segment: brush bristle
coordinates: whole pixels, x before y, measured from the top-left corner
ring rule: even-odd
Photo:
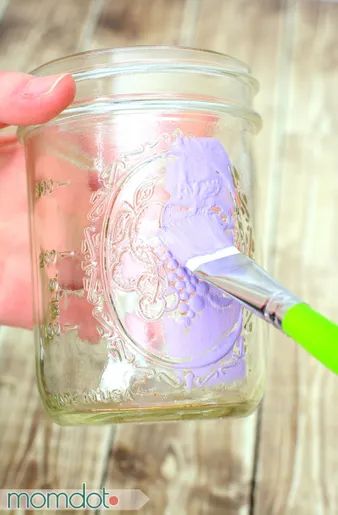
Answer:
[[[186,262],[186,267],[192,272],[196,271],[201,265],[223,258],[235,255],[240,253],[238,249],[233,246],[231,246],[218,250],[212,253],[193,257]]]

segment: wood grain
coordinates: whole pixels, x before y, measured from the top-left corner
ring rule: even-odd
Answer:
[[[102,475],[103,459],[107,452],[109,433],[108,429],[91,427],[66,428],[55,425],[48,419],[43,411],[37,391],[35,377],[33,343],[29,332],[12,329],[3,330],[1,335],[0,390],[0,453],[1,457],[0,478],[0,488],[78,488],[82,481],[87,481],[89,485],[98,486]]]
[[[147,425],[141,425],[136,428],[131,426],[118,428],[111,454],[106,485],[112,487],[118,485],[127,488],[139,488],[151,499],[142,511],[146,514],[171,513],[186,514],[196,514],[205,513],[234,515],[249,513],[252,470],[251,468],[254,443],[255,417],[249,417],[243,425],[242,420],[195,421]]]
[[[282,282],[338,321],[337,299],[338,281],[337,271],[338,241],[336,229],[338,186],[336,142],[338,134],[337,109],[338,64],[337,3],[312,0],[64,0],[0,0],[0,69],[27,70],[47,60],[72,52],[89,48],[143,44],[184,44],[226,52],[249,63],[262,86],[254,105],[264,119],[263,129],[255,142],[257,231],[264,251],[263,260]],[[150,501],[143,510],[144,514],[307,515],[336,515],[338,509],[337,392],[337,378],[328,373],[286,338],[271,331],[268,341],[270,362],[267,391],[257,433],[255,416],[246,419],[95,428],[61,428],[48,421],[42,410],[35,384],[33,343],[29,333],[1,328],[0,334],[0,487],[27,487],[78,488],[82,480],[94,488],[102,485],[112,488],[137,487],[149,495]]]
[[[248,514],[250,509],[250,494],[255,438],[256,417],[245,420],[222,420],[204,422],[188,422],[137,426],[117,427],[108,467],[106,484],[107,488],[140,488],[149,496],[150,501],[142,511],[149,514],[166,513],[179,513]],[[119,46],[126,44],[174,44],[182,41],[186,44],[194,43],[194,22],[199,13],[200,2],[184,2],[176,0],[169,3],[159,0],[147,2],[149,11],[144,16],[144,2],[140,1],[105,3],[93,37],[96,46],[101,47],[113,44]],[[164,15],[166,22],[162,24]]]
[[[282,39],[285,29],[285,17],[284,2],[238,0],[223,2],[219,0],[202,0],[193,45],[230,54],[250,64],[254,74],[261,82],[261,89],[255,101],[255,107],[264,120],[262,132],[253,139],[253,152],[256,165],[255,182],[255,215],[257,240],[258,246],[266,251],[268,247],[261,236],[266,230],[266,214],[268,209],[267,196],[270,181],[275,180],[271,173],[273,161],[275,157],[274,147],[278,138],[278,125],[277,121],[278,105],[276,101],[278,94],[278,83],[276,79],[280,74],[281,49]],[[237,421],[237,431],[229,434],[228,441],[228,450],[240,449],[238,456],[244,478],[250,471],[252,475],[252,490],[255,486],[255,468],[254,439],[259,437],[249,420]],[[247,513],[252,513],[254,489],[246,505]],[[205,457],[205,469],[210,470],[213,466],[212,460]],[[225,497],[228,490],[228,485],[225,481],[221,487]],[[239,444],[250,441],[252,446],[250,450]],[[268,261],[266,254],[262,257],[262,250],[258,254],[262,262]],[[219,446],[219,452],[225,456],[230,452]],[[205,505],[203,513],[213,513]],[[242,495],[249,495],[248,490],[242,489]],[[229,507],[225,504],[223,508],[226,514]],[[217,17],[211,15],[211,13],[218,13]],[[232,513],[237,513],[235,507]],[[242,513],[246,512],[242,506]],[[210,438],[214,440],[212,433]]]
[[[87,21],[91,0],[81,0],[81,2],[70,2],[66,0],[55,2],[48,0],[44,2],[37,0],[25,0],[24,5],[21,0],[11,0],[4,12],[0,27],[0,45],[2,50],[0,58],[0,67],[10,70],[16,70],[25,71],[33,68],[47,61],[73,52],[78,50],[79,37],[83,28]]]
[[[135,45],[168,44],[178,44],[180,35],[179,29],[182,21],[182,14],[184,10],[185,0],[171,0],[168,2],[165,0],[133,0],[114,0],[114,2],[109,1],[105,1],[95,29],[93,35],[91,46],[95,48],[130,46]]]
[[[276,250],[275,271],[280,280],[329,316],[338,321],[337,293],[338,289],[337,261],[338,257],[338,244],[334,221],[337,217],[338,179],[337,173],[338,159],[334,146],[338,135],[337,112],[338,106],[336,93],[338,84],[337,35],[338,5],[303,1],[292,6],[294,31],[288,34],[291,39],[290,83],[284,105],[287,110],[285,131],[281,135],[280,143],[281,177],[274,246]],[[290,341],[275,333],[271,335],[270,376],[265,400],[261,430],[255,513],[284,514],[332,515],[337,513],[338,455],[335,439],[338,433],[337,400],[338,389],[337,378],[328,372]]]
[[[104,470],[111,429],[90,427],[72,428],[62,428],[50,422],[42,410],[41,403],[37,393],[34,362],[34,348],[32,334],[24,331],[0,328],[0,454],[1,458],[0,475],[0,488],[38,488],[44,487],[63,488],[78,487],[84,481],[94,488],[99,486]],[[57,3],[50,1],[25,0],[24,4],[19,0],[12,0],[4,11],[0,26],[0,46],[5,49],[0,58],[0,69],[30,69],[43,62],[70,52],[77,50],[79,37],[84,26],[87,22],[90,4],[89,0],[78,2],[70,2],[63,0]]]
[[[258,257],[262,263],[268,261],[267,250],[267,242],[260,235],[265,234],[267,229],[266,225],[267,197],[270,186],[270,182],[274,183],[275,140],[279,119],[277,115],[278,105],[278,85],[281,78],[280,61],[281,49],[285,43],[283,39],[285,28],[285,2],[281,0],[221,0],[202,0],[200,14],[197,21],[196,35],[192,45],[229,54],[249,64],[255,77],[259,80],[260,89],[254,103],[254,108],[261,116],[263,120],[263,127],[259,134],[254,138],[252,147],[256,172],[256,178],[254,182],[255,206],[255,221],[257,240]]]

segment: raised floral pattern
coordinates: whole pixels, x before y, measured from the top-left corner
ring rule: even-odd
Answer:
[[[100,188],[92,194],[90,211],[82,251],[84,256],[83,267],[85,274],[84,286],[88,299],[93,306],[93,312],[101,336],[107,343],[111,359],[128,362],[148,376],[150,372],[159,382],[163,382],[173,388],[184,386],[189,388],[222,382],[224,376],[232,377],[230,371],[238,367],[242,370],[236,378],[244,374],[242,358],[245,352],[245,335],[249,330],[250,324],[244,309],[235,307],[215,289],[211,289],[183,269],[158,237],[161,218],[167,201],[164,184],[168,154],[178,135],[163,135],[156,143],[144,146],[135,152],[120,156],[113,165],[103,170],[100,177]],[[188,339],[180,344],[175,343],[162,345],[169,330],[174,334],[185,334],[204,308],[204,298],[208,294],[209,310],[221,310],[225,317],[227,308],[237,313],[237,322],[229,328],[228,334],[232,334],[231,346],[226,349],[221,341],[215,340],[196,357]],[[252,235],[245,198],[240,192],[237,178],[235,184],[238,195],[235,200],[235,241],[241,242],[241,250],[251,253],[253,248]],[[215,206],[210,207],[215,210],[215,216],[223,216],[222,210]],[[182,350],[185,343],[187,348]]]

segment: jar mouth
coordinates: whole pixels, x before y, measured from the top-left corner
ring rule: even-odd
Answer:
[[[144,65],[165,66],[170,69],[182,66],[189,69],[202,69],[222,74],[233,74],[241,76],[249,81],[253,87],[258,89],[258,82],[252,77],[250,68],[247,64],[229,55],[210,50],[178,46],[141,46],[136,46],[98,49],[73,54],[52,60],[34,69],[31,73],[35,75],[44,75],[61,72],[73,74],[79,80],[87,72],[94,74],[97,70],[106,68],[110,64],[114,66],[113,71],[118,73],[119,66],[131,68]]]
[[[102,113],[112,110],[159,108],[177,108],[184,104],[187,109],[196,109],[218,111],[226,110],[231,114],[249,119],[254,129],[260,128],[260,118],[251,108],[251,99],[258,90],[258,82],[251,74],[250,68],[243,62],[228,55],[209,50],[171,46],[137,46],[121,48],[109,48],[82,52],[53,60],[34,69],[31,73],[39,76],[62,73],[71,73],[77,85],[76,100],[58,116],[49,123],[56,123],[62,119],[96,111]],[[19,138],[25,136],[33,127],[19,129]]]

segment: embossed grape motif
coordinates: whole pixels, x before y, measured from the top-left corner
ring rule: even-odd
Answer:
[[[191,139],[175,135],[165,135],[155,144],[145,146],[137,152],[123,156],[115,162],[113,169],[104,171],[101,177],[102,188],[92,195],[92,210],[89,215],[90,225],[85,232],[84,253],[85,287],[89,300],[94,306],[94,315],[99,323],[101,335],[107,340],[111,357],[134,364],[135,369],[152,371],[157,380],[176,387],[184,384],[189,387],[240,380],[245,376],[244,351],[244,339],[250,323],[240,305],[214,288],[199,280],[182,265],[184,261],[175,251],[175,234],[163,238],[163,227],[184,227],[193,220],[195,233],[201,229],[197,222],[207,215],[217,222],[230,242],[240,241],[241,249],[250,254],[253,248],[252,235],[245,198],[240,192],[236,173],[228,162],[225,176],[220,175],[226,154],[219,143],[210,149],[216,154],[212,161],[220,170],[202,170],[202,182],[197,175],[196,162],[189,162],[183,146],[195,146]],[[201,157],[210,141],[200,142],[198,150]],[[227,190],[229,197],[224,199]]]

